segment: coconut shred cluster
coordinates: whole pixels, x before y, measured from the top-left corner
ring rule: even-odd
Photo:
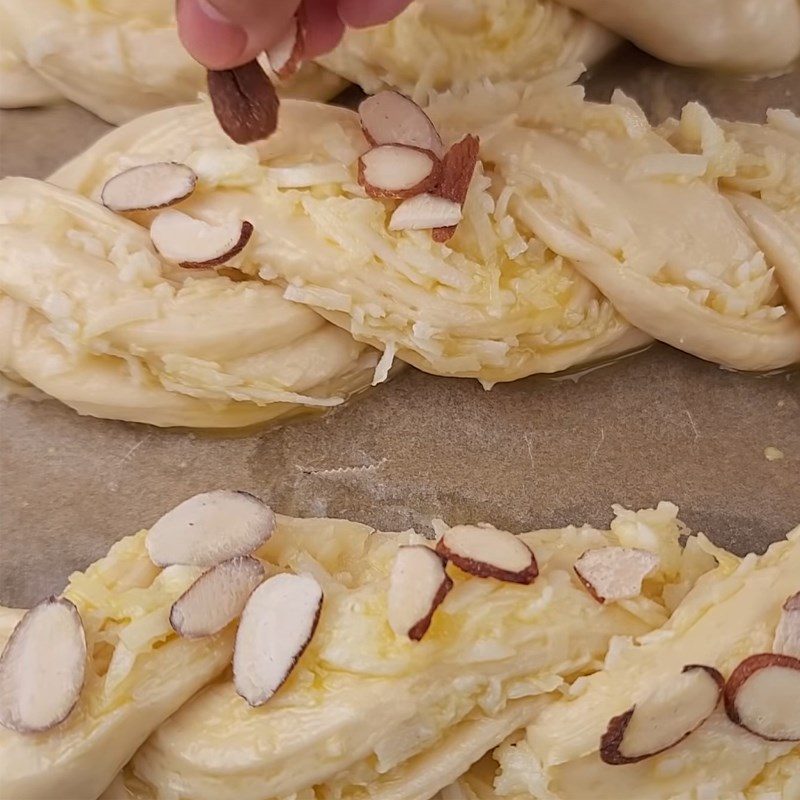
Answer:
[[[620,511],[609,532],[585,527],[514,535],[487,525],[450,527],[438,522],[434,541],[413,534],[381,534],[353,522],[276,517],[268,507],[246,492],[216,491],[190,498],[160,518],[149,530],[120,541],[104,559],[72,577],[65,592],[25,612],[8,612],[16,623],[0,659],[0,792],[11,797],[127,798],[286,798],[429,798],[455,780],[487,752],[534,719],[578,677],[600,670],[617,637],[640,638],[667,622],[702,575],[739,561],[695,535],[685,540],[671,505],[637,513]],[[796,620],[787,621],[785,637],[797,637]]]

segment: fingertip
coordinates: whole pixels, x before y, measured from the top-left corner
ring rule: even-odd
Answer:
[[[179,37],[186,50],[198,61],[209,69],[218,70],[231,68],[245,61],[248,42],[247,33],[239,26],[229,21],[206,0],[177,0],[176,13]]]
[[[344,24],[339,17],[337,9],[336,0],[304,0],[299,12],[301,17],[305,35],[305,42],[303,54],[304,60],[309,60],[332,50],[337,46],[344,33]]]

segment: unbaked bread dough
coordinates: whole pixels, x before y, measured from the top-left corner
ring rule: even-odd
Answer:
[[[708,159],[707,175],[719,184],[750,230],[754,238],[776,268],[778,281],[795,313],[800,314],[800,118],[788,109],[770,109],[764,124],[715,120],[698,104],[690,103],[683,110],[680,120],[667,120],[661,130],[681,151],[701,154]]]
[[[751,555],[741,564],[725,564],[701,578],[661,629],[632,641],[616,643],[602,670],[574,687],[567,696],[552,703],[533,721],[522,738],[502,746],[495,754],[501,766],[495,780],[496,796],[524,800],[593,800],[598,797],[613,797],[617,800],[672,800],[677,797],[768,797],[770,787],[785,791],[800,775],[800,749],[795,742],[768,742],[731,723],[721,706],[687,739],[659,755],[623,767],[604,764],[598,754],[600,739],[610,719],[651,693],[686,664],[714,665],[726,677],[747,655],[772,652],[774,635],[784,602],[800,588],[800,527],[760,558]],[[793,797],[792,792],[778,792],[777,797]]]
[[[205,69],[189,56],[180,43],[175,25],[173,0],[143,0],[134,4],[117,0],[97,0],[89,4],[66,0],[0,0],[0,19],[10,41],[2,43],[8,59],[16,59],[15,74],[31,78],[25,64],[38,75],[41,102],[60,95],[86,108],[108,122],[119,124],[149,111],[195,99],[199,92],[205,91]],[[326,100],[336,95],[347,84],[342,79],[309,62],[279,89],[284,95]],[[12,83],[0,96],[0,107],[17,103]],[[36,104],[36,95],[28,88],[25,105]],[[6,82],[6,71],[0,71],[0,81]]]
[[[490,0],[418,0],[394,22],[366,30],[350,30],[336,51],[304,66],[282,89],[287,96],[326,100],[339,93],[351,79],[371,93],[386,84],[408,92],[429,88],[445,89],[455,83],[486,77],[494,80],[527,78],[573,60],[591,64],[615,45],[618,38],[600,26],[551,0],[503,0],[502,7]],[[115,0],[97,0],[89,5],[67,0],[0,0],[0,14],[5,14],[0,66],[0,107],[43,104],[63,95],[115,125],[162,107],[193,100],[205,86],[204,70],[182,49],[175,28],[172,0],[149,0],[132,5]]]
[[[257,554],[282,568],[313,573],[324,589],[326,602],[316,634],[291,678],[268,704],[254,711],[237,695],[230,679],[211,685],[154,733],[104,800],[122,800],[125,787],[141,798],[190,797],[194,800],[260,800],[289,797],[336,797],[345,800],[417,800],[430,797],[465,771],[516,718],[531,718],[541,709],[543,697],[576,676],[599,667],[613,635],[638,635],[664,622],[675,599],[688,589],[676,564],[682,557],[675,507],[667,504],[640,513],[619,511],[611,531],[571,528],[520,534],[536,555],[540,573],[533,585],[525,586],[477,578],[452,569],[455,586],[439,609],[430,630],[419,644],[395,637],[385,620],[388,573],[399,544],[423,541],[412,533],[384,535],[354,523],[291,519]],[[587,548],[618,544],[625,524],[638,529],[640,543],[659,555],[662,566],[644,595],[622,604],[598,604],[572,576],[572,563]],[[705,553],[700,572],[714,563]],[[691,537],[690,555],[699,541]]]
[[[768,73],[785,69],[800,56],[800,3],[795,0],[636,0],[559,0],[565,5],[577,10],[634,42],[641,48],[666,61],[683,65],[707,67],[753,73]]]
[[[165,426],[238,427],[298,413],[302,409],[322,409],[341,403],[348,395],[369,385],[378,356],[307,309],[284,300],[279,289],[258,280],[239,282],[213,272],[172,269],[157,256],[146,229],[77,194],[30,178],[6,178],[0,184],[0,369],[12,378],[32,384],[82,413]],[[257,242],[238,257],[258,267]]]
[[[606,29],[552,0],[415,0],[406,10],[388,24],[363,30],[348,30],[339,46],[332,52],[317,59],[318,63],[358,84],[369,94],[387,87],[396,88],[412,96],[423,98],[430,89],[442,91],[455,85],[476,80],[500,81],[529,79],[565,64],[576,62],[591,64],[615,46],[618,40]]]
[[[704,155],[680,153],[651,127],[639,106],[618,91],[611,104],[585,103],[581,86],[573,85],[543,92],[525,86],[491,88],[479,85],[434,100],[429,108],[435,121],[453,119],[468,127],[483,124],[487,133],[481,155],[516,191],[509,208],[549,248],[571,262],[582,275],[596,285],[628,321],[654,337],[703,358],[740,370],[769,370],[800,362],[800,321],[788,306],[775,276],[785,265],[762,250],[729,201],[706,178],[708,160]]]
[[[206,103],[169,110],[135,122],[110,135],[99,146],[125,156],[102,156],[98,149],[90,162],[81,157],[57,172],[52,179],[96,198],[104,181],[122,167],[151,160],[155,154],[191,165],[210,185],[219,180],[242,189],[202,199],[195,213],[209,215],[213,202],[230,202],[234,193],[264,241],[262,277],[282,280],[285,298],[309,306],[351,332],[355,338],[386,350],[386,368],[395,356],[433,373],[481,378],[485,383],[510,380],[536,372],[552,372],[628,350],[647,341],[615,314],[609,303],[568,265],[537,243],[528,241],[507,212],[508,192],[496,206],[502,187],[490,188],[488,175],[476,179],[466,207],[467,219],[448,247],[434,244],[428,231],[387,232],[389,204],[367,198],[355,179],[357,157],[367,148],[356,114],[346,109],[301,101],[283,102],[278,133],[251,148],[226,144]],[[194,196],[179,207],[195,214]]]
[[[285,297],[311,306],[362,340],[432,373],[480,378],[485,384],[564,369],[626,348],[630,329],[623,319],[650,335],[706,359],[741,370],[769,370],[800,362],[800,321],[785,303],[774,274],[784,265],[766,257],[728,200],[705,178],[706,158],[679,152],[651,128],[640,108],[620,94],[612,104],[587,103],[571,69],[566,69],[529,84],[475,85],[432,96],[426,109],[448,144],[471,132],[481,137],[481,162],[472,179],[461,224],[447,245],[436,244],[426,231],[396,233],[387,228],[393,204],[367,198],[356,184],[355,166],[336,152],[350,142],[350,153],[367,147],[352,111],[288,102],[283,113],[283,133],[262,148],[262,162],[276,182],[265,182],[259,194],[274,270],[288,284]],[[199,105],[187,130],[197,129],[203,112]]]
[[[62,595],[74,603],[83,621],[88,653],[85,682],[78,703],[65,722],[49,732],[23,735],[0,727],[0,797],[51,800],[56,797],[84,800],[96,799],[151,732],[229,664],[235,633],[229,628],[214,636],[193,640],[176,637],[167,622],[170,606],[200,574],[197,567],[174,566],[160,571],[148,559],[143,532],[119,541],[106,556],[90,566],[86,571],[74,573]],[[21,615],[18,610],[4,609],[0,617],[0,646],[4,644]]]
[[[357,337],[384,350],[387,364],[394,356],[435,374],[478,378],[485,384],[516,379],[537,372],[551,372],[616,355],[648,341],[617,315],[609,303],[567,263],[535,241],[507,210],[514,190],[505,188],[490,168],[478,168],[465,203],[464,220],[447,246],[433,242],[429,231],[390,232],[387,226],[394,204],[369,199],[356,182],[356,155],[367,148],[356,114],[347,110],[298,102],[284,104],[281,135],[269,139],[261,153],[267,178],[258,195],[276,274],[287,284],[285,297],[310,306]],[[184,130],[196,130],[205,111],[197,106]],[[469,128],[445,130],[449,142],[459,139]]]
[[[55,102],[61,97],[60,93],[40,77],[25,61],[20,54],[20,48],[13,33],[10,20],[5,16],[2,4],[0,4],[0,108],[18,108],[45,105]]]

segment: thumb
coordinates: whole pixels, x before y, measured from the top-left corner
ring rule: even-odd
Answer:
[[[300,4],[300,0],[177,0],[176,14],[180,39],[184,46],[195,59],[208,68],[216,70],[230,68],[248,62],[279,39],[283,34]]]

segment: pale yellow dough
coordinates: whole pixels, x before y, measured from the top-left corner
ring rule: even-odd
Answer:
[[[277,134],[251,147],[239,147],[221,137],[217,123],[206,103],[169,110],[139,120],[109,135],[91,151],[91,158],[80,157],[57,172],[52,180],[97,198],[103,181],[122,167],[154,160],[155,155],[190,164],[211,186],[220,185],[227,190],[185,202],[179,208],[213,220],[236,204],[255,223],[263,262],[258,274],[281,281],[286,299],[309,306],[362,341],[387,351],[376,380],[382,379],[394,356],[434,373],[479,378],[486,383],[516,379],[535,372],[552,372],[626,351],[648,341],[615,314],[610,304],[568,265],[517,229],[514,219],[495,202],[503,186],[490,187],[489,175],[476,177],[467,204],[467,218],[448,247],[433,243],[429,231],[393,233],[386,229],[392,205],[368,198],[356,181],[357,157],[368,148],[354,111],[302,101],[284,101]],[[243,264],[244,271],[255,271],[253,264]],[[507,206],[508,192],[499,205]]]
[[[440,89],[476,78],[525,79],[572,61],[592,63],[614,46],[618,39],[599,25],[551,0],[505,0],[499,5],[491,0],[419,0],[390,24],[360,31],[351,30],[334,52],[307,64],[281,88],[286,96],[326,100],[336,95],[351,79],[370,92],[386,84],[410,93],[432,87]],[[0,108],[51,102],[62,95],[87,108],[116,125],[148,111],[194,99],[205,83],[204,70],[182,49],[175,28],[172,0],[148,0],[134,4],[113,0],[0,0],[0,14],[6,13],[0,74],[5,85],[0,90]]]
[[[690,103],[683,110],[680,120],[668,120],[662,127],[663,132],[681,151],[700,154],[708,160],[707,177],[718,182],[760,246],[776,266],[778,281],[796,313],[800,314],[800,117],[787,109],[770,109],[764,124],[760,124],[715,120],[698,104]]]
[[[787,69],[800,55],[800,3],[796,0],[651,0],[560,0],[564,5],[580,11],[660,58],[678,64],[754,73],[767,73]]]
[[[630,327],[708,360],[740,370],[766,371],[800,362],[800,321],[788,306],[777,279],[787,266],[771,249],[763,248],[730,202],[706,176],[707,157],[681,153],[653,129],[638,106],[619,93],[611,104],[588,103],[575,79],[580,70],[571,67],[528,84],[477,84],[431,97],[426,109],[448,145],[470,132],[481,137],[480,158],[464,206],[464,218],[447,244],[437,244],[426,231],[390,232],[388,222],[397,203],[369,199],[357,185],[354,155],[367,147],[352,111],[286,102],[281,132],[261,148],[263,171],[259,201],[274,270],[287,285],[286,298],[309,305],[362,340],[383,349],[388,362],[394,356],[435,374],[478,378],[485,384],[564,369],[624,351],[647,338]],[[201,128],[204,110],[186,111],[186,131]]]
[[[616,37],[604,28],[552,0],[415,0],[406,10],[388,24],[368,29],[347,31],[342,42],[333,52],[318,59],[318,63],[358,84],[369,94],[388,87],[423,98],[430,89],[444,90],[456,85],[480,79],[496,81],[529,79],[571,62],[594,63],[617,43]]]
[[[463,772],[522,718],[532,719],[543,705],[543,698],[577,676],[599,668],[612,635],[639,635],[663,623],[675,603],[713,562],[703,540],[692,537],[686,550],[681,550],[675,506],[663,504],[656,510],[629,513],[619,509],[609,532],[585,527],[520,534],[536,554],[541,574],[530,587],[477,578],[451,568],[455,587],[435,615],[431,629],[419,644],[395,636],[387,622],[388,573],[398,544],[422,541],[412,533],[381,535],[355,523],[283,520],[279,532],[257,554],[271,563],[313,574],[324,588],[325,603],[319,627],[301,662],[278,694],[258,711],[249,708],[228,680],[214,683],[155,732],[105,798],[190,798],[194,800],[262,800],[293,797],[350,800],[417,800],[431,797]],[[661,568],[648,582],[643,595],[621,604],[598,604],[573,576],[572,563],[587,548],[624,543],[630,536],[659,555]]]
[[[161,571],[148,560],[143,532],[119,541],[106,556],[82,572],[72,574],[63,595],[75,604],[83,620],[89,655],[84,686],[78,704],[65,722],[47,733],[22,735],[0,727],[0,797],[51,800],[56,797],[84,800],[97,798],[152,730],[227,666],[232,651],[234,631],[230,628],[212,637],[196,640],[179,639],[167,623],[170,606],[200,573],[195,567],[171,567]],[[16,610],[4,609],[0,617],[0,635],[3,645],[22,613]]]
[[[164,426],[239,427],[340,404],[349,395],[369,385],[377,359],[375,354],[307,309],[284,300],[279,289],[257,280],[239,283],[207,271],[192,272],[167,265],[155,253],[146,229],[79,195],[30,178],[9,178],[0,183],[0,370],[13,380],[31,384],[82,413]],[[241,259],[258,259],[252,250]]]
[[[800,746],[793,742],[770,743],[732,724],[720,706],[704,724],[681,743],[663,753],[628,766],[604,765],[598,754],[600,738],[612,716],[622,713],[690,662],[716,666],[726,677],[745,656],[770,651],[783,602],[800,588],[800,527],[762,556],[748,555],[741,563],[721,561],[719,568],[700,578],[663,627],[640,638],[617,640],[611,647],[603,670],[576,682],[565,695],[549,704],[523,733],[513,737],[452,789],[452,800],[507,798],[514,800],[595,800],[600,797],[618,800],[699,800],[707,797],[792,800],[800,789]]]
[[[559,85],[555,75],[536,86],[476,86],[434,98],[429,109],[435,121],[448,126],[477,129],[485,138],[482,156],[515,192],[508,209],[539,238],[601,290],[623,317],[643,331],[678,348],[735,369],[763,371],[800,362],[800,323],[779,288],[778,275],[786,270],[785,263],[750,230],[730,202],[707,177],[709,159],[701,154],[681,153],[652,128],[638,105],[618,91],[609,105],[585,102],[582,87]]]
[[[0,3],[0,108],[18,108],[45,105],[55,102],[60,98],[61,94],[40,77],[25,61],[20,54],[20,49],[12,31],[10,21],[6,16]]]
[[[180,43],[175,25],[173,0],[143,0],[135,3],[111,0],[0,0],[0,19],[4,30],[2,43],[7,67],[0,69],[0,82],[12,81],[0,93],[0,107],[41,104],[62,95],[111,123],[120,124],[144,113],[194,99],[205,89],[205,69],[189,56]],[[336,95],[347,82],[310,62],[278,89],[284,95],[326,100]]]

